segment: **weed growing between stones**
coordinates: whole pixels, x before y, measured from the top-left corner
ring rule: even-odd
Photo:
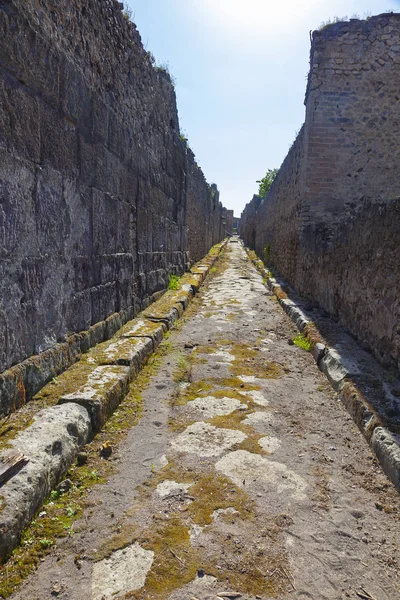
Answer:
[[[231,322],[235,320],[237,320],[236,319],[238,315],[235,313],[228,313],[224,318],[225,321]]]
[[[186,383],[190,383],[192,380],[192,371],[194,358],[192,355],[186,356],[182,353],[178,359],[178,367],[173,377],[175,383],[179,384]]]
[[[212,354],[216,352],[216,348],[214,346],[206,345],[199,345],[197,346],[196,347],[196,353],[201,354]]]
[[[187,404],[190,400],[193,400],[200,395],[204,394],[207,395],[206,392],[212,389],[212,384],[207,381],[193,381],[189,385],[183,389],[177,388],[176,392],[172,395],[171,400],[171,404],[173,407],[178,406],[183,406]]]
[[[299,334],[293,338],[293,344],[297,346],[308,352],[311,350],[311,343],[303,334]]]
[[[179,287],[180,277],[175,275],[170,275],[169,277],[167,289],[170,290],[177,290]]]
[[[199,552],[191,547],[189,528],[180,515],[173,514],[166,516],[161,516],[155,521],[153,526],[142,533],[138,540],[141,546],[155,553],[153,565],[146,579],[145,586],[136,592],[126,595],[125,598],[133,598],[139,600],[145,600],[149,598],[165,598],[165,595],[190,582],[195,578],[200,559]]]
[[[206,311],[208,312],[203,312],[202,315],[205,318],[209,318],[218,314],[218,312],[216,311]]]

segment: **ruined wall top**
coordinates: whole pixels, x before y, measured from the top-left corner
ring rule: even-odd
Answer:
[[[323,81],[333,75],[344,75],[355,76],[359,75],[364,71],[376,71],[383,67],[387,68],[400,63],[400,13],[385,13],[363,20],[357,19],[329,24],[321,29],[313,32],[310,54],[310,69],[305,99],[306,105],[310,91],[319,87]]]

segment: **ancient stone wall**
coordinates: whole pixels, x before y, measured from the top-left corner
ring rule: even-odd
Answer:
[[[32,355],[64,342],[69,335],[102,323],[90,341],[101,341],[152,300],[154,293],[166,288],[169,275],[182,273],[189,263],[201,257],[223,236],[222,208],[180,136],[174,88],[168,73],[154,66],[151,54],[145,51],[135,25],[124,19],[120,4],[112,0],[4,0],[0,7],[0,195],[0,372]],[[70,343],[65,352],[60,364],[69,363]]]
[[[384,363],[400,365],[400,253],[396,251],[400,238],[400,173],[398,166],[400,159],[399,133],[400,129],[400,14],[384,14],[369,19],[333,24],[313,34],[310,71],[306,95],[306,113],[305,124],[283,164],[276,180],[257,210],[252,202],[243,213],[241,228],[244,239],[260,253],[268,244],[270,261],[289,282],[336,317]]]
[[[219,195],[215,184],[210,186],[206,181],[203,173],[197,164],[193,152],[187,147],[187,188],[186,192],[187,200],[187,212],[186,217],[187,229],[190,234],[187,241],[189,256],[191,261],[196,261],[202,258],[206,254],[210,247],[223,238],[225,234],[225,229],[223,223],[223,208],[219,200]]]
[[[299,217],[301,202],[300,196],[303,160],[304,136],[304,126],[291,148],[280,169],[279,176],[275,179],[267,196],[263,199],[255,195],[252,202],[247,205],[241,219],[241,235],[256,251],[261,256],[267,259],[279,256],[279,267],[283,275],[292,281],[296,270],[296,260],[298,247]]]
[[[234,219],[234,211],[232,210],[227,210],[226,215],[226,228],[229,233],[232,233],[233,229]]]

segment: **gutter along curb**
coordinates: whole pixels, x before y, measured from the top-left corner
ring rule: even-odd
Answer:
[[[22,452],[30,461],[0,487],[0,563],[4,561],[19,542],[22,532],[39,509],[50,492],[60,481],[75,460],[80,450],[98,432],[127,394],[132,381],[154,352],[167,332],[182,315],[226,244],[225,240],[215,246],[207,256],[179,279],[179,289],[168,291],[158,300],[119,330],[110,340],[99,344],[83,355],[80,360],[57,378],[58,383],[67,383],[70,390],[59,397],[56,405],[40,410],[36,415],[32,424],[18,434],[9,444],[10,448],[0,454],[0,460],[11,453]]]
[[[372,449],[379,461],[385,473],[400,492],[400,436],[391,430],[358,388],[356,384],[351,381],[351,376],[359,373],[357,362],[348,359],[344,360],[340,353],[334,348],[330,347],[321,335],[317,328],[307,317],[303,310],[292,300],[288,296],[276,279],[272,277],[261,259],[252,257],[249,249],[245,248],[247,254],[253,264],[266,281],[268,287],[276,297],[279,303],[311,345],[311,353],[320,370],[325,374],[334,389],[338,392],[341,400]]]

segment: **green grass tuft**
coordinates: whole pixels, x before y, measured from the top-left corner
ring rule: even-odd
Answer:
[[[311,343],[303,334],[299,334],[293,338],[293,344],[305,350],[306,351],[310,351],[311,349]]]
[[[179,288],[179,285],[180,277],[175,275],[170,275],[168,283],[168,290],[175,290]]]

